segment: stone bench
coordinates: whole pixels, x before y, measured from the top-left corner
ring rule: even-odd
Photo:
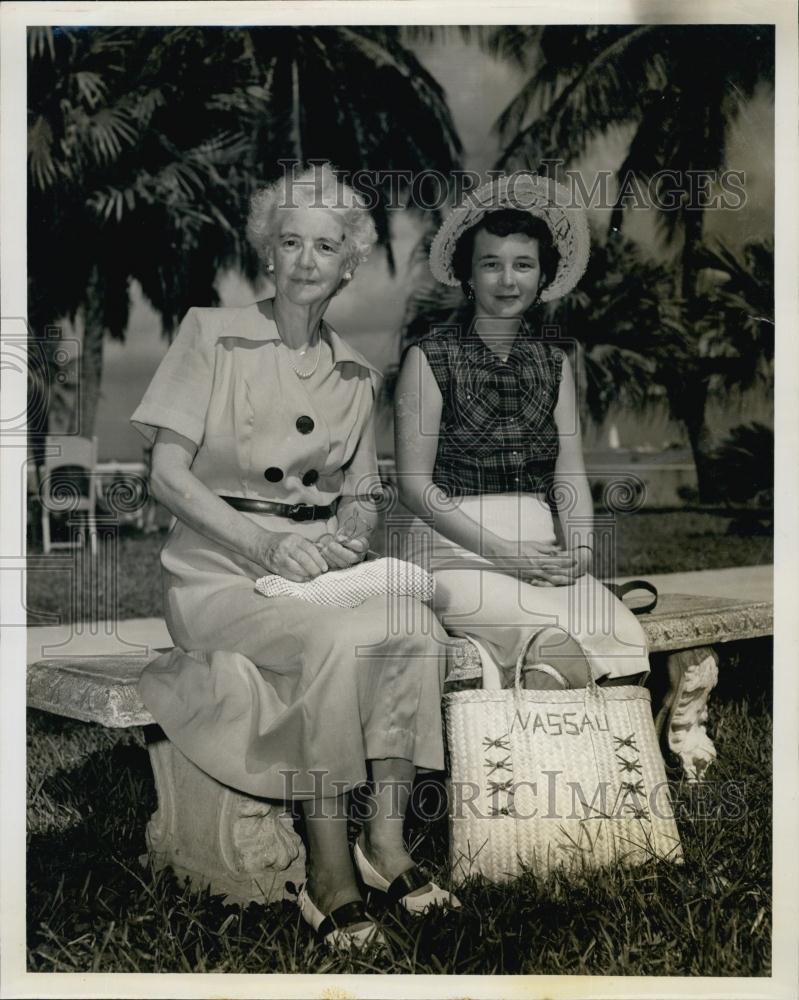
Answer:
[[[773,603],[764,601],[750,602],[728,598],[673,594],[660,594],[656,610],[639,618],[646,634],[650,656],[665,653],[669,687],[655,721],[664,752],[669,751],[678,758],[686,779],[691,782],[700,780],[705,770],[716,759],[716,750],[706,730],[708,697],[718,680],[718,658],[713,646],[728,642],[767,636],[773,634]],[[455,666],[448,674],[447,683],[462,686],[479,686],[482,667],[472,657],[465,665]]]
[[[49,658],[30,664],[27,675],[27,698],[29,707],[112,728],[143,727],[159,803],[146,828],[148,856],[156,870],[167,866],[197,889],[208,888],[231,903],[270,902],[284,898],[286,882],[302,883],[305,873],[305,851],[284,803],[252,798],[217,782],[191,762],[165,737],[138,697],[137,682],[142,669],[163,649],[146,656],[131,655]],[[689,782],[698,780],[717,755],[706,729],[708,697],[718,678],[715,644],[770,635],[773,628],[772,603],[662,594],[656,611],[641,618],[653,654],[666,653],[669,688],[656,719],[664,749],[676,755]],[[480,686],[481,664],[476,649],[464,640],[455,645],[447,676],[448,690]]]

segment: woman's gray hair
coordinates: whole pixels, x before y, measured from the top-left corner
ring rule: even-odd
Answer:
[[[277,213],[282,209],[298,207],[322,207],[342,213],[342,222],[345,234],[346,267],[352,270],[367,259],[378,237],[375,224],[360,195],[338,179],[330,163],[310,166],[299,173],[287,173],[271,184],[255,192],[251,198],[247,229],[247,236],[263,265],[267,265],[270,251],[277,233]]]

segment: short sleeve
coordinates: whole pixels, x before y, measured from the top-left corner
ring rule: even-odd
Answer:
[[[405,353],[412,347],[417,347],[424,355],[437,384],[442,396],[446,396],[450,381],[450,362],[448,341],[440,336],[432,335],[421,339],[408,346]]]
[[[140,403],[131,418],[131,423],[150,443],[154,443],[158,428],[166,428],[190,439],[199,447],[203,438],[214,373],[213,343],[203,332],[199,311],[193,307],[186,315],[172,344],[161,362]]]
[[[373,403],[368,417],[364,424],[356,450],[345,469],[341,495],[352,496],[371,495],[380,488],[380,480],[378,469],[375,433],[375,412],[376,408]]]

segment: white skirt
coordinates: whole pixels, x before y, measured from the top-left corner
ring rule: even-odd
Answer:
[[[570,586],[538,586],[497,571],[490,562],[452,542],[416,518],[410,521],[404,557],[421,564],[435,576],[434,610],[449,634],[470,638],[479,649],[483,663],[484,687],[498,687],[508,685],[519,656],[534,642],[546,636],[548,660],[557,668],[557,656],[552,657],[553,639],[559,631],[563,637],[564,657],[574,658],[574,639],[596,679],[622,677],[649,672],[645,632],[632,612],[596,579],[587,573]],[[533,540],[549,544],[557,542],[550,508],[539,497],[529,494],[501,494],[461,497],[460,509],[485,530],[510,540]],[[458,561],[468,561],[470,566],[458,567]]]

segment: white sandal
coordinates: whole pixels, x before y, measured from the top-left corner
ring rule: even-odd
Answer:
[[[312,901],[304,884],[297,897],[297,905],[303,918],[316,932],[319,939],[329,947],[342,951],[361,950],[372,946],[384,947],[386,943],[381,931],[369,918],[361,900],[352,901],[344,904],[325,916]],[[354,930],[347,929],[353,925],[369,920],[369,926]]]
[[[357,840],[353,852],[355,864],[365,885],[384,893],[391,903],[398,904],[414,915],[422,915],[433,907],[442,906],[458,910],[462,904],[455,895],[432,882],[416,867],[402,873],[390,882],[376,870],[366,857]],[[430,886],[427,892],[415,895],[408,895],[426,885]]]

